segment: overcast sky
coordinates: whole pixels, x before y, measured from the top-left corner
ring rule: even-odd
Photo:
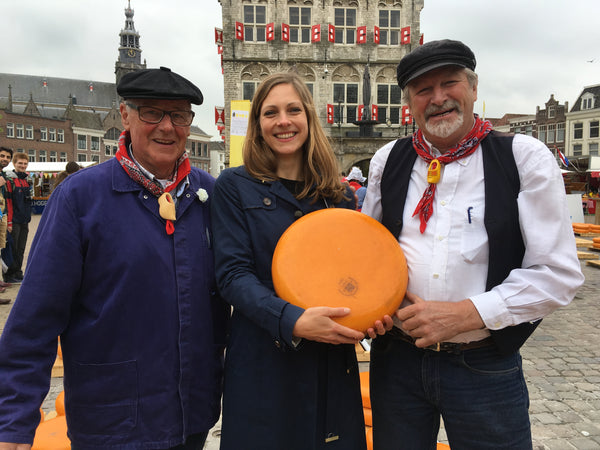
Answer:
[[[485,101],[485,117],[500,117],[506,113],[535,114],[536,105],[542,107],[552,93],[561,104],[567,101],[571,107],[584,86],[600,84],[600,30],[597,19],[600,13],[600,0],[504,0],[500,1],[452,0],[426,0],[421,16],[421,29],[426,41],[444,38],[460,39],[471,47],[477,58],[477,71],[480,77],[479,96],[475,110],[482,115]],[[3,44],[0,53],[0,72],[114,82],[114,64],[118,56],[119,34],[125,23],[126,0],[4,0],[0,17]],[[214,105],[223,106],[223,79],[214,39],[214,27],[221,27],[221,7],[217,0],[132,0],[135,27],[141,36],[142,58],[147,60],[148,67],[167,66],[198,84],[204,94],[204,104],[196,109],[196,124],[217,141],[218,134],[214,124]]]

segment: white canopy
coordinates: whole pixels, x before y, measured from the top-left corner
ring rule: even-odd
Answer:
[[[30,162],[27,168],[27,172],[49,172],[53,173],[57,172],[61,172],[65,170],[67,162]],[[86,162],[78,162],[81,168],[84,168],[98,163],[92,161],[88,161]],[[13,170],[14,168],[12,161],[6,168],[5,170]]]

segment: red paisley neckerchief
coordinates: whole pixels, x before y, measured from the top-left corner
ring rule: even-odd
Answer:
[[[421,129],[417,130],[413,135],[413,147],[419,156],[428,163],[436,159],[443,164],[447,164],[470,155],[475,151],[479,144],[489,133],[492,129],[492,122],[482,120],[475,114],[475,123],[471,131],[454,147],[436,158],[431,153],[431,151],[424,138]],[[429,219],[433,213],[433,200],[436,189],[436,183],[430,183],[426,189],[412,216],[419,214],[420,222],[420,232],[424,233]]]
[[[186,152],[180,157],[176,164],[175,176],[170,180],[168,180],[164,188],[158,181],[148,178],[131,158],[128,153],[127,149],[131,141],[130,136],[128,131],[123,131],[119,137],[118,150],[115,156],[131,179],[142,186],[151,193],[158,198],[165,192],[169,192],[175,189],[181,181],[185,179],[191,170],[190,163]],[[170,219],[166,219],[166,230],[169,235],[173,234],[174,230],[174,224]]]

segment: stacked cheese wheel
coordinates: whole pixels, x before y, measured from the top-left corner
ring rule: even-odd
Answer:
[[[593,242],[592,247],[595,249],[599,249],[600,251],[600,237],[595,237],[597,238],[593,238]]]
[[[591,224],[585,223],[572,223],[572,225],[574,232],[578,234],[595,233],[600,233],[600,225]]]

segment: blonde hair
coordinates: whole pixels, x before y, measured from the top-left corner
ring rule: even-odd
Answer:
[[[16,152],[18,153],[15,153],[12,160],[14,165],[18,160],[27,160],[25,161],[29,162],[29,157],[27,154],[20,152]]]
[[[260,111],[265,100],[272,88],[280,84],[289,84],[294,88],[300,98],[307,117],[308,131],[308,136],[302,150],[303,160],[302,170],[304,187],[296,197],[300,199],[309,196],[315,201],[319,198],[330,198],[337,203],[343,199],[345,190],[340,181],[338,166],[336,159],[330,144],[320,124],[314,105],[311,93],[300,77],[293,72],[272,74],[263,80],[257,88],[252,101],[247,132],[243,147],[243,159],[244,165],[249,174],[258,179],[265,181],[277,180],[277,158],[273,151],[264,141],[260,126]]]

